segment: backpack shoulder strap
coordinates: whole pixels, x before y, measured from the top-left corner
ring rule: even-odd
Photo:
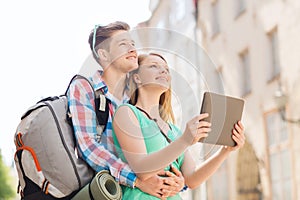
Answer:
[[[90,85],[94,92],[95,95],[95,93],[94,88],[90,80],[84,76],[79,74],[77,74],[73,76],[69,83],[67,88],[65,92],[65,94],[66,96],[72,82],[76,79],[85,79]]]
[[[92,89],[94,94],[95,106],[95,111],[97,119],[98,125],[97,130],[100,135],[99,139],[100,138],[102,133],[106,128],[107,123],[109,115],[109,104],[112,102],[108,99],[107,99],[101,90],[97,91],[98,92],[95,91],[93,86],[91,80],[90,80],[84,76],[77,74],[73,76],[69,84],[65,93],[66,96],[72,82],[76,79],[85,79],[90,85]]]

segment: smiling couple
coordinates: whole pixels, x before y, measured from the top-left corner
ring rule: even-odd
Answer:
[[[201,114],[197,115],[187,122],[185,130],[181,131],[175,124],[171,103],[171,78],[168,64],[165,58],[160,54],[152,53],[138,55],[135,44],[129,33],[130,29],[129,25],[123,22],[117,21],[103,26],[97,26],[90,32],[89,42],[93,57],[102,68],[91,77],[95,92],[101,90],[110,101],[109,114],[106,128],[101,137],[101,141],[97,141],[97,125],[93,89],[83,79],[78,79],[71,84],[68,93],[68,101],[72,119],[75,136],[78,146],[79,154],[95,171],[108,170],[115,179],[122,187],[123,199],[181,199],[179,193],[187,188],[195,188],[208,179],[221,165],[231,152],[242,147],[245,141],[244,128],[240,121],[233,127],[232,136],[237,145],[233,147],[224,146],[201,165],[197,168],[188,147],[196,143],[201,138],[208,136],[211,124],[204,121],[208,114]]]

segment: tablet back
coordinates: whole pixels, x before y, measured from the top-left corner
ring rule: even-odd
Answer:
[[[209,117],[204,120],[212,123],[211,130],[206,138],[200,140],[199,142],[221,145],[233,146],[237,145],[231,137],[235,122],[236,124],[242,118],[242,114],[244,106],[244,100],[239,98],[232,97],[210,92],[205,92],[203,98],[201,110],[201,113],[209,113]]]

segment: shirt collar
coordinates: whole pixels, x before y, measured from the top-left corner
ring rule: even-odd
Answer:
[[[93,86],[95,91],[102,90],[102,91],[106,97],[107,96],[114,104],[118,105],[120,103],[117,103],[114,101],[115,97],[111,94],[108,92],[108,88],[104,81],[102,79],[103,71],[101,70],[97,70],[95,74],[91,77],[92,83],[93,81]],[[122,103],[127,103],[129,100],[129,98],[126,92],[125,91],[122,99]],[[128,90],[128,87],[124,88],[127,90]]]
[[[95,91],[102,90],[104,94],[107,94],[108,90],[108,88],[104,81],[103,82],[102,77],[103,71],[101,70],[97,70],[95,74],[91,77],[92,83],[93,81],[93,86]]]

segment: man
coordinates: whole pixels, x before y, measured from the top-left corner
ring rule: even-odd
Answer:
[[[95,111],[94,95],[93,90],[85,80],[81,79],[76,79],[70,86],[68,93],[68,101],[72,119],[75,135],[77,141],[79,153],[84,160],[97,172],[105,169],[110,171],[111,175],[121,184],[133,187],[137,187],[143,191],[159,198],[164,197],[172,196],[181,191],[184,185],[184,180],[182,175],[178,170],[174,169],[174,174],[162,172],[146,180],[140,180],[127,164],[116,157],[112,136],[112,117],[115,110],[119,105],[130,100],[126,94],[126,77],[127,73],[137,68],[137,54],[134,43],[129,34],[130,27],[127,23],[117,21],[104,26],[95,26],[94,30],[90,33],[89,42],[94,58],[102,67],[104,71],[97,71],[92,78],[93,86],[95,91],[102,91],[110,101],[109,108],[109,116],[106,128],[100,138],[97,132],[97,119]],[[158,175],[169,175],[163,178]]]

